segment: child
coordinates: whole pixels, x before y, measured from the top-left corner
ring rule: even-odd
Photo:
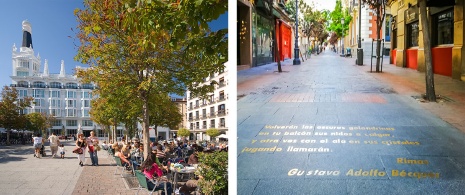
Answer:
[[[66,151],[63,144],[62,143],[59,147],[59,151],[62,159],[64,159],[65,151]]]

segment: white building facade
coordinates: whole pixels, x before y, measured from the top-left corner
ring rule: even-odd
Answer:
[[[24,110],[24,114],[36,112],[48,114],[54,117],[49,133],[54,132],[58,135],[74,135],[81,129],[86,135],[92,130],[96,130],[100,127],[90,119],[89,111],[91,107],[92,93],[91,93],[95,86],[91,84],[82,84],[76,76],[72,75],[66,74],[64,60],[61,61],[61,69],[59,74],[50,74],[47,60],[45,60],[43,71],[41,73],[41,59],[39,55],[35,56],[32,43],[32,31],[31,24],[27,21],[22,21],[23,41],[22,45],[18,50],[14,44],[12,50],[12,65],[13,69],[11,78],[12,82],[11,87],[17,88],[20,99],[27,96],[35,98],[31,108]],[[96,131],[99,137],[104,137],[103,132]]]
[[[229,110],[228,104],[229,100],[228,93],[228,74],[227,65],[223,70],[218,73],[216,73],[207,78],[205,78],[203,83],[199,84],[199,86],[206,85],[210,85],[211,81],[215,81],[219,84],[215,86],[213,93],[208,94],[208,99],[202,99],[199,97],[193,97],[189,91],[187,91],[187,114],[186,112],[187,122],[186,127],[190,130],[192,135],[190,139],[201,140],[210,140],[210,136],[206,135],[206,129],[215,128],[219,130],[221,134],[228,134],[228,121],[227,121]]]

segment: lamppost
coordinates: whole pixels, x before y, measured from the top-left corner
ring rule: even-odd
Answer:
[[[359,0],[358,3],[358,10],[359,14],[358,19],[359,19],[358,30],[358,40],[357,57],[356,64],[359,65],[363,65],[363,49],[361,47],[361,0]]]
[[[341,45],[342,46],[341,51],[342,55],[344,55],[344,18],[341,19],[342,29],[342,33],[341,37],[342,35],[341,42],[342,42]]]
[[[295,19],[295,41],[294,56],[293,65],[300,65],[301,63],[299,57],[298,37],[298,1],[296,0],[295,6],[296,10]]]

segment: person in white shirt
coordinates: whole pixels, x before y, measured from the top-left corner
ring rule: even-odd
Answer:
[[[65,156],[66,149],[65,149],[63,144],[61,144],[58,149],[60,154],[60,158],[64,159],[64,154]]]
[[[40,158],[40,150],[42,146],[43,142],[43,140],[40,133],[36,133],[38,134],[34,137],[33,138],[33,142],[35,150],[35,154],[34,156],[38,158]]]
[[[55,134],[53,131],[52,134],[48,139],[50,143],[50,147],[52,155],[52,157],[53,159],[56,155],[58,148],[59,143],[59,139]]]

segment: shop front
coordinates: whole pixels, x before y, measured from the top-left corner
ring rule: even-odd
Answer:
[[[419,26],[418,7],[414,6],[406,10],[405,12],[406,34],[406,67],[417,70],[418,66],[418,61],[417,63],[418,57],[419,35]]]
[[[258,66],[270,63],[274,61],[273,54],[273,46],[272,31],[274,30],[271,21],[257,10],[253,12],[252,38],[252,53],[253,67]]]
[[[444,8],[432,8],[431,11],[432,25],[432,29],[438,29],[436,30],[432,30],[432,59],[433,69],[434,73],[446,76],[452,76],[452,50],[453,46],[454,24],[454,11],[453,7],[448,7]]]

